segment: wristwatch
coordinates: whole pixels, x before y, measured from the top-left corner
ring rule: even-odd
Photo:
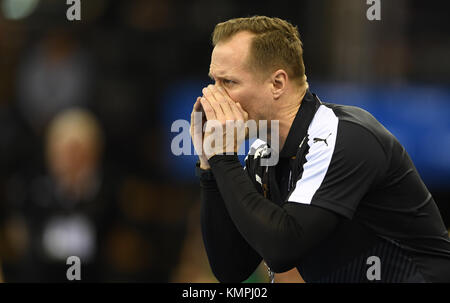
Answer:
[[[205,170],[200,168],[200,160],[198,160],[196,164],[196,176],[200,178],[201,181],[211,181],[215,180],[214,176],[211,169]]]

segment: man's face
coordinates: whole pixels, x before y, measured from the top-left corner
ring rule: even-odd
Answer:
[[[233,100],[240,103],[244,110],[248,112],[249,118],[258,121],[264,119],[269,119],[271,94],[269,81],[263,81],[252,72],[246,64],[250,45],[253,34],[246,32],[239,32],[229,40],[217,44],[212,52],[209,76],[214,80],[216,85],[222,86]]]

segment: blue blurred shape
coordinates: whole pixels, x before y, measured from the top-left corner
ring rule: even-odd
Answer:
[[[443,189],[450,186],[450,87],[433,85],[396,85],[391,86],[383,85],[363,86],[334,83],[312,83],[311,90],[319,95],[322,101],[326,102],[358,106],[368,111],[378,119],[401,143],[407,151],[426,184],[431,187]]]

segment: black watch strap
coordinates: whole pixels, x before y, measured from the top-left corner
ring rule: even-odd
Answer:
[[[214,181],[215,179],[211,169],[207,170],[201,169],[200,166],[200,161],[197,161],[196,166],[196,176],[200,178],[200,180],[205,181]]]

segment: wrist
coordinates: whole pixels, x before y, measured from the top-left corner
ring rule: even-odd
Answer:
[[[204,182],[215,181],[212,171],[209,166],[209,163],[207,169],[201,167],[201,161],[197,161],[196,166],[196,176],[200,178],[200,180]]]
[[[206,164],[200,163],[200,166],[199,167],[204,170],[210,170],[211,168],[209,164]]]
[[[239,160],[237,153],[233,153],[235,154],[215,154],[208,159],[208,162],[209,166],[214,166],[216,163],[224,161],[227,162],[236,162],[236,161],[240,163]]]
[[[208,159],[204,159],[200,158],[199,163],[199,167],[204,170],[208,170],[211,169],[211,168],[208,162]]]

